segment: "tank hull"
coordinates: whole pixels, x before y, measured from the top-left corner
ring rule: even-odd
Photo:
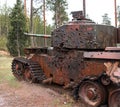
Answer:
[[[117,101],[113,99],[115,98],[117,94],[120,95],[120,86],[119,88],[120,80],[120,57],[119,59],[120,54],[119,53],[120,49],[118,48],[109,47],[105,49],[107,50],[101,51],[93,51],[73,50],[67,50],[55,49],[49,50],[46,48],[31,48],[25,49],[26,54],[27,58],[18,58],[14,59],[12,66],[13,70],[13,74],[19,79],[26,80],[30,80],[33,82],[52,83],[56,83],[63,86],[65,88],[70,88],[74,89],[73,93],[75,99],[80,97],[83,102],[90,106],[94,107],[98,107],[98,106],[107,104],[107,102],[111,103],[108,105],[114,105],[113,103]],[[21,74],[18,74],[17,71],[21,71]],[[115,106],[120,104],[118,102],[114,107],[117,107]],[[114,97],[110,97],[109,99],[109,95]],[[38,50],[40,51],[35,51]]]
[[[52,56],[47,54],[35,55],[30,59],[33,61],[35,61],[40,64],[40,65],[44,72],[47,77],[48,78],[52,77],[53,78],[53,82],[62,85],[67,85],[71,83],[72,82],[78,83],[84,79],[87,78],[92,77],[90,78],[95,77],[97,78],[101,76],[105,71],[104,61],[86,60],[85,61],[83,54],[85,53],[82,51],[73,51],[75,50],[68,51],[61,51],[52,50],[54,51]]]

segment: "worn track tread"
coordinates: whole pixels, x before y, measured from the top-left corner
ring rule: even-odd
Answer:
[[[27,68],[25,67],[29,68],[30,72],[32,75],[32,79],[36,80],[38,82],[42,82],[45,78],[46,80],[46,78],[43,71],[38,63],[36,62],[31,61],[31,60],[20,57],[19,58],[15,58],[12,63],[12,72],[15,73],[16,73],[16,71],[15,67],[17,62],[21,63],[24,67],[24,70]],[[21,75],[17,74],[18,77],[16,78],[21,77],[22,73],[22,72],[19,74]]]

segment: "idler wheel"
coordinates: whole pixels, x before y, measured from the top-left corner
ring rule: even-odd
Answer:
[[[23,74],[24,70],[24,68],[23,64],[18,61],[13,61],[12,64],[12,71],[14,76],[19,80],[23,80],[24,78]]]
[[[117,90],[112,91],[110,95],[109,96],[109,107],[120,107],[120,89],[115,89]]]
[[[90,81],[86,81],[82,83],[79,88],[79,93],[78,93],[81,100],[86,104],[91,107],[97,107],[104,103],[106,98],[106,93],[103,86],[95,82]]]

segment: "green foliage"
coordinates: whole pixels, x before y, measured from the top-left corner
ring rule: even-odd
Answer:
[[[49,34],[50,35],[53,27],[49,24],[46,28],[46,34]]]
[[[120,6],[117,6],[117,11],[118,15],[117,13],[118,24],[119,23],[118,27],[120,27]]]
[[[20,55],[18,54],[23,55],[23,51],[24,47],[26,47],[28,44],[28,40],[27,36],[24,35],[24,32],[26,32],[26,17],[25,17],[21,2],[21,0],[17,0],[17,3],[12,10],[12,13],[11,11],[9,18],[10,16],[10,20],[11,28],[9,32],[8,39],[8,41],[7,46],[9,51],[12,56],[17,56]]]
[[[33,33],[40,34],[44,34],[44,26],[43,28],[44,24],[39,15],[38,14],[34,16],[33,19]]]
[[[9,15],[9,14],[11,10],[8,6],[7,8],[7,4],[5,4],[1,7],[0,8],[0,50],[7,50],[6,44],[7,42],[7,38],[10,26]]]
[[[63,24],[67,21],[68,21],[68,16],[66,10],[68,5],[66,0],[51,0],[53,1],[49,0],[46,0],[48,9],[54,12],[53,20],[55,21],[55,26],[58,27]]]
[[[38,34],[44,34],[44,23],[40,16],[39,15],[35,15],[33,19],[33,33]],[[51,25],[47,25],[46,28],[46,34],[51,34],[52,25],[51,27]]]
[[[109,18],[107,13],[106,13],[102,16],[103,18],[103,23],[101,24],[107,25],[111,25],[111,23],[110,18]]]
[[[33,30],[33,33],[38,34],[44,34],[44,15],[42,14],[44,14],[43,10],[44,4],[44,0],[33,0],[33,11],[32,9],[33,15],[33,28],[32,26]],[[51,32],[52,28],[54,27],[46,23],[46,34],[49,34],[50,36]],[[45,10],[46,12],[47,10],[46,6],[47,8],[47,3],[45,2],[46,3]]]
[[[43,16],[42,13],[43,15],[43,0],[33,0],[33,6],[34,10],[33,8],[33,14],[39,14]]]
[[[6,43],[7,45],[7,37],[5,36],[0,36],[0,50],[7,50]]]
[[[33,18],[33,33],[36,34],[44,34],[44,23],[41,18],[37,13]],[[44,38],[42,37],[34,37],[34,45],[39,47],[43,47],[44,45]],[[52,26],[51,25],[47,25],[46,28],[46,34],[50,35],[51,34]],[[47,46],[51,46],[51,39],[50,38],[46,38]]]
[[[8,5],[4,4],[3,7],[0,7],[0,36],[4,36],[2,35],[7,36],[8,34],[8,33],[10,25],[9,16],[10,8],[6,6]]]

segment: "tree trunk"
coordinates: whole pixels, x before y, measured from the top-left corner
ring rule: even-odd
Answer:
[[[16,34],[17,40],[17,47],[18,57],[22,56],[20,54],[20,48],[19,41],[18,28],[18,24],[17,27],[17,36]]]
[[[33,0],[31,0],[31,6],[30,19],[30,33],[33,33]],[[32,39],[34,39],[32,35],[31,37],[31,44],[33,48],[34,46],[34,40]]]

